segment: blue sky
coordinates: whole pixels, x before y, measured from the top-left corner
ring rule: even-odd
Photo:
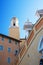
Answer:
[[[24,38],[26,34],[24,30],[23,29],[24,24],[27,19],[29,19],[30,22],[35,23],[37,20],[37,16],[35,14],[37,10],[42,9],[43,9],[43,0],[0,0],[0,33],[7,35],[8,35],[9,30],[8,32],[9,26],[11,21],[10,21],[12,17],[16,17],[15,16],[17,17],[19,21],[20,31],[20,37],[22,38],[23,37]]]

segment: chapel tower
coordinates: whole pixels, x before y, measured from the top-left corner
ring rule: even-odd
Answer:
[[[19,31],[18,19],[15,17],[14,16],[11,20],[11,23],[9,29],[9,36],[13,38],[19,39],[20,34]]]

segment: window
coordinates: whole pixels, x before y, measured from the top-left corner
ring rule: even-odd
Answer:
[[[17,55],[19,54],[19,50],[15,50],[14,54]]]
[[[11,39],[9,39],[9,43],[11,43]]]
[[[40,60],[40,65],[43,65],[43,59]]]
[[[9,56],[8,58],[8,62],[10,65],[11,60]]]
[[[43,45],[43,37],[40,43],[40,49]]]
[[[15,26],[15,22],[13,25]]]
[[[19,42],[15,41],[15,44],[18,45],[18,43]]]
[[[0,51],[4,50],[3,49],[3,46],[1,44],[0,46]]]
[[[2,41],[4,41],[4,37],[2,37]]]
[[[43,51],[43,37],[41,37],[38,47],[38,51],[42,53]]]
[[[11,48],[8,48],[8,52],[11,52]]]

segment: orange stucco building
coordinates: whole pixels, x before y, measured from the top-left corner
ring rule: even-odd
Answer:
[[[1,34],[0,35],[0,65],[16,65],[16,63],[17,63],[19,59],[18,55],[20,51],[20,41],[11,37]]]

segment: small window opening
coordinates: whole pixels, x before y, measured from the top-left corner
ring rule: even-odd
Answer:
[[[15,26],[15,22],[13,25]]]

